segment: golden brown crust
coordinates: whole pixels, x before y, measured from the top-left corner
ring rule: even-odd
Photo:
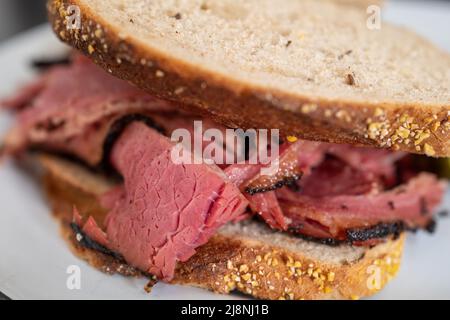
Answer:
[[[121,38],[120,32],[88,8],[80,6],[82,29],[66,29],[67,6],[79,4],[77,0],[48,0],[49,18],[58,37],[90,57],[96,63],[116,76],[132,82],[148,92],[161,98],[179,102],[185,109],[193,108],[210,116],[215,120],[232,128],[279,128],[283,135],[296,136],[303,139],[382,147],[433,156],[450,156],[450,105],[446,104],[439,106],[434,105],[381,103],[359,103],[351,101],[330,101],[265,89],[236,81],[172,58],[154,48],[150,48],[134,39]]]
[[[222,232],[213,237],[207,244],[199,248],[194,256],[188,261],[178,265],[173,283],[201,287],[220,293],[229,293],[235,290],[261,299],[353,299],[373,295],[396,275],[400,263],[404,237],[367,250],[363,256],[351,263],[326,263],[311,259],[306,254],[267,244],[259,240],[244,236],[228,235]],[[72,208],[75,204],[80,211],[95,218],[101,222],[106,212],[99,205],[97,199],[97,190],[88,191],[79,187],[82,183],[74,185],[57,171],[56,167],[60,165],[60,171],[66,171],[64,163],[54,159],[50,169],[51,157],[45,161],[39,160],[47,172],[44,185],[55,215],[61,222],[63,234],[75,254],[103,272],[111,274],[117,273],[128,276],[142,276],[141,272],[107,255],[82,247],[76,240],[70,226]]]
[[[403,239],[393,241],[369,250],[363,258],[354,263],[346,265],[334,265],[311,260],[298,253],[294,253],[282,248],[263,245],[246,239],[229,238],[222,235],[217,235],[207,244],[199,249],[196,255],[187,262],[179,265],[174,282],[204,287],[220,293],[227,293],[236,290],[255,297],[265,299],[284,299],[289,300],[308,299],[354,299],[373,295],[395,276],[398,270],[403,246]]]

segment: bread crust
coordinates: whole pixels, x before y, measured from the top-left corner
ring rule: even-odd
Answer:
[[[438,157],[450,156],[450,105],[448,101],[440,105],[362,102],[338,100],[334,101],[293,94],[265,88],[238,81],[174,58],[133,38],[126,38],[98,14],[92,11],[77,0],[48,0],[49,18],[55,32],[59,38],[82,52],[107,71],[118,77],[129,81],[157,97],[177,102],[185,109],[192,108],[231,128],[278,128],[283,136],[295,136],[303,139],[364,146],[381,147]],[[71,5],[79,6],[81,13],[81,29],[67,29],[67,8]]]
[[[258,298],[267,299],[356,299],[373,295],[384,287],[398,272],[403,248],[404,236],[366,250],[360,255],[347,262],[331,262],[315,260],[305,252],[295,252],[287,248],[267,243],[258,238],[250,237],[244,234],[238,235],[221,231],[205,245],[197,249],[197,253],[186,262],[179,263],[172,283],[200,287],[224,294],[236,291]],[[106,212],[99,204],[97,198],[103,188],[88,190],[85,185],[95,186],[92,182],[80,181],[76,184],[74,179],[69,179],[62,172],[73,172],[73,168],[67,168],[67,162],[54,158],[45,156],[40,158],[39,162],[46,172],[43,181],[54,214],[61,223],[63,236],[76,255],[98,269],[109,274],[119,273],[126,276],[141,277],[142,273],[129,265],[112,257],[84,247],[79,243],[70,227],[72,209],[74,205],[87,216],[92,216],[101,222]]]

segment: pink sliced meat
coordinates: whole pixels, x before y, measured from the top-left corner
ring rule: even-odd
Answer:
[[[97,223],[93,217],[89,217],[82,229],[83,232],[89,235],[92,240],[98,243],[103,246],[108,247],[109,243],[106,233],[99,227]]]
[[[431,221],[433,213],[443,196],[444,184],[431,175],[423,174],[392,191],[385,191],[396,182],[395,162],[404,157],[404,153],[394,153],[387,151],[311,142],[300,141],[293,144],[282,145],[280,157],[280,171],[271,176],[261,176],[259,172],[253,176],[254,172],[260,170],[262,166],[230,166],[225,172],[234,171],[233,177],[238,181],[249,202],[251,210],[260,216],[271,228],[292,232],[316,239],[336,240],[345,241],[349,240],[348,233],[363,231],[372,232],[372,238],[362,241],[355,241],[354,245],[373,245],[391,233],[401,232],[400,228],[427,228]],[[287,173],[283,178],[293,176],[299,172],[303,175],[302,179],[291,188],[286,187],[280,188],[279,182],[280,172]],[[413,190],[420,189],[418,193],[412,197]],[[256,192],[248,193],[250,185]],[[376,214],[377,207],[383,214]],[[405,199],[412,199],[409,203]],[[371,210],[375,210],[369,217]],[[397,227],[400,222],[402,227]]]
[[[267,224],[272,228],[277,229],[286,230],[288,226],[288,222],[282,211],[274,191],[275,190],[294,183],[305,173],[309,173],[311,168],[323,158],[323,154],[320,149],[320,143],[303,141],[299,141],[295,143],[286,143],[280,146],[280,154],[278,158],[274,158],[273,161],[278,161],[279,168],[271,175],[263,175],[261,171],[265,166],[248,164],[242,165],[239,164],[230,166],[224,171],[234,183],[238,185],[248,200],[251,210],[262,217]]]
[[[156,99],[126,82],[110,75],[84,57],[76,56],[72,64],[68,66],[60,66],[52,68],[33,84],[24,88],[20,94],[5,103],[11,107],[29,106],[18,114],[18,122],[16,126],[7,137],[6,144],[10,152],[19,151],[29,145],[61,145],[67,140],[83,133],[90,127],[102,119],[124,111],[131,112],[154,110],[165,111],[174,110],[170,103]]]
[[[394,152],[383,149],[376,149],[363,147],[357,148],[347,145],[338,145],[328,144],[327,153],[335,156],[353,168],[357,169],[362,173],[366,175],[368,179],[381,179],[387,186],[392,186],[395,182],[396,175],[395,162],[396,162],[407,155],[402,152]]]
[[[280,190],[277,194],[285,215],[291,220],[293,225],[302,224],[295,221],[314,221],[325,227],[333,238],[341,237],[347,230],[370,227],[383,222],[389,223],[401,221],[409,228],[425,228],[429,223],[434,211],[442,199],[446,185],[431,174],[423,173],[407,183],[389,191],[357,195],[338,195],[314,197],[291,191],[287,189]]]
[[[317,166],[310,174],[305,176],[298,184],[299,189],[302,196],[320,197],[325,196],[348,195],[356,195],[367,194],[384,189],[376,179],[370,179],[366,171],[359,170],[339,159],[331,157],[327,159]]]
[[[273,229],[286,230],[288,226],[288,222],[284,214],[282,209],[279,204],[275,191],[271,191],[264,193],[259,193],[252,196],[246,195],[249,202],[250,209],[257,214]]]
[[[283,144],[280,149],[280,155],[272,160],[272,164],[276,163],[278,166],[278,170],[269,175],[265,175],[260,171],[245,184],[245,191],[251,195],[272,191],[297,181],[302,175],[312,164],[307,162],[315,161],[313,152],[309,153],[307,157],[301,157],[306,154],[302,153],[303,146],[303,142],[298,142],[293,144],[287,143]]]
[[[108,248],[121,254],[127,262],[164,280],[170,280],[173,276],[177,261],[185,261],[193,255],[197,247],[207,242],[219,227],[242,216],[248,204],[238,188],[232,184],[218,167],[205,165],[174,164],[171,158],[172,143],[157,132],[141,123],[133,123],[126,130],[114,146],[111,156],[112,165],[124,176],[124,184],[121,190],[117,189],[111,194],[106,195],[107,199],[103,202],[112,206],[105,222]]]
[[[106,233],[99,227],[96,221],[93,217],[88,217],[87,221],[83,223],[83,218],[75,206],[73,209],[73,223],[74,223],[81,228],[81,230],[84,234],[88,234],[91,240],[105,247],[107,247],[109,244]]]
[[[284,212],[284,206],[280,205],[278,197],[272,191],[293,183],[303,191],[297,197],[310,196],[344,194],[348,195],[359,194],[367,194],[383,188],[382,183],[393,182],[395,174],[394,162],[405,155],[401,153],[393,155],[390,151],[359,148],[322,143],[305,141],[299,141],[292,144],[286,143],[281,148],[279,160],[280,168],[273,176],[263,176],[258,174],[250,179],[243,188],[246,192],[252,211],[260,215],[268,225],[275,229],[288,230],[291,217]],[[310,221],[303,221],[302,225],[308,224],[311,231],[317,226],[317,234],[323,234],[323,230],[319,230],[319,225]],[[295,182],[300,176],[304,176],[299,183]]]
[[[88,219],[83,228],[96,241],[127,256],[127,260],[166,279],[170,278],[176,261],[182,261],[192,254],[197,246],[205,242],[221,224],[246,217],[246,205],[272,228],[318,238],[330,238],[345,240],[348,233],[361,228],[373,228],[380,225],[401,222],[409,228],[423,228],[430,221],[433,210],[442,197],[443,184],[431,175],[412,176],[408,183],[399,186],[395,163],[406,154],[391,151],[315,142],[300,141],[280,145],[279,170],[269,175],[261,175],[262,164],[214,165],[176,165],[169,160],[169,152],[173,145],[166,137],[140,123],[131,124],[110,146],[113,152],[103,152],[116,123],[131,115],[138,115],[152,120],[169,136],[175,129],[185,129],[194,137],[193,120],[203,120],[203,130],[214,129],[224,132],[225,128],[208,119],[184,113],[170,103],[154,98],[133,86],[106,73],[87,59],[76,55],[71,65],[52,68],[12,98],[3,102],[5,106],[20,111],[17,125],[6,140],[6,152],[12,153],[30,146],[73,155],[94,167],[111,154],[111,164],[125,179],[125,183],[103,197],[103,204],[111,210],[105,234],[92,219]],[[226,151],[229,147],[223,141],[219,141]],[[204,141],[201,151],[209,144]],[[133,240],[127,238],[131,233]]]
[[[240,187],[259,173],[262,167],[262,166],[258,165],[244,164],[234,164],[236,165],[231,165],[224,169],[225,173],[234,184],[238,187]]]

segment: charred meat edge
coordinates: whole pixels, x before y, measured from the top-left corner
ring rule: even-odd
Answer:
[[[32,60],[31,62],[31,66],[39,71],[45,71],[55,66],[66,65],[70,65],[71,62],[70,55],[63,55],[65,56],[50,58],[37,58]]]
[[[294,174],[291,176],[284,177],[280,180],[275,182],[271,185],[270,185],[263,187],[252,188],[251,186],[245,188],[245,192],[252,196],[259,193],[264,193],[277,190],[282,188],[286,186],[289,187],[295,187],[297,181],[301,179],[302,175],[303,174]]]
[[[125,260],[122,255],[107,248],[93,240],[84,232],[82,230],[75,222],[70,223],[70,227],[73,233],[76,242],[80,245],[85,248],[111,257],[115,259],[122,264],[129,265]],[[138,271],[144,276],[152,280],[156,279],[155,276],[141,270]]]
[[[347,238],[344,240],[340,240],[332,238],[320,238],[301,234],[298,227],[292,227],[288,229],[289,234],[302,239],[330,246],[338,246],[342,244],[349,244],[351,245],[357,242],[361,242],[378,239],[382,240],[392,236],[396,239],[405,231],[416,232],[418,228],[413,228],[407,227],[405,223],[401,221],[389,223],[380,223],[372,227],[364,228],[359,228],[349,229],[345,231]],[[437,225],[436,220],[432,219],[428,223],[424,228],[424,230],[430,233],[434,233]]]
[[[93,240],[85,233],[82,230],[76,223],[72,222],[70,226],[73,232],[78,243],[84,247],[101,253],[112,257],[118,260],[123,263],[126,263],[123,257],[119,254],[107,248]]]

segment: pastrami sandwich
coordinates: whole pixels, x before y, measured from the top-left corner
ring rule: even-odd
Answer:
[[[49,18],[58,37],[87,56],[74,53],[68,65],[55,65],[3,104],[18,112],[17,124],[5,139],[4,152],[17,156],[29,151],[45,170],[44,184],[56,216],[61,219],[65,236],[77,254],[105,272],[147,276],[166,282],[201,286],[224,294],[235,290],[264,299],[289,299],[350,298],[368,296],[378,291],[398,272],[405,231],[435,229],[434,215],[442,200],[447,183],[416,167],[416,157],[449,157],[450,57],[411,32],[384,23],[381,30],[372,31],[367,26],[364,12],[325,1],[170,1],[52,0],[48,2]],[[174,140],[174,132],[225,137],[230,129],[276,129],[279,138],[257,146],[271,154],[270,162],[253,162],[248,136],[235,147],[242,149],[243,161],[235,163],[222,162],[232,147],[228,139],[203,139],[197,150],[192,150]],[[181,150],[188,155],[184,162],[173,158]],[[211,159],[203,156],[212,148],[206,141],[215,142]],[[380,276],[372,278],[373,267]],[[232,159],[238,153],[233,144]],[[277,170],[265,170],[275,163]]]

